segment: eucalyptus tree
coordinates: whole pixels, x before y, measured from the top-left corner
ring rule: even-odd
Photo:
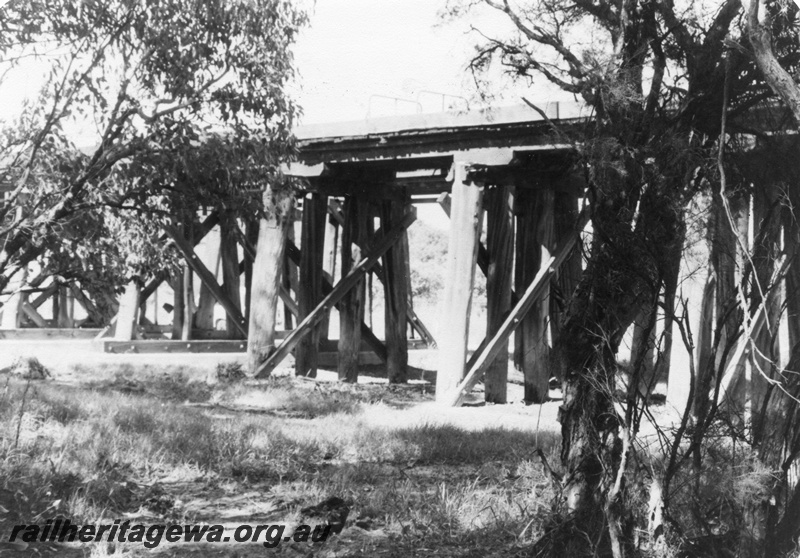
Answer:
[[[298,109],[284,90],[293,73],[291,46],[306,16],[289,0],[113,0],[106,2],[12,0],[0,7],[0,55],[5,76],[42,72],[41,87],[16,118],[6,123],[0,137],[0,181],[7,192],[0,206],[0,288],[4,288],[13,274],[47,251],[93,256],[90,239],[98,237],[97,252],[108,246],[108,239],[126,237],[134,256],[126,258],[129,274],[141,273],[144,260],[159,260],[159,249],[146,256],[142,247],[155,238],[154,226],[144,221],[180,219],[179,205],[191,213],[209,180],[188,184],[187,161],[200,170],[199,160],[217,159],[218,171],[224,173],[248,163],[250,175],[246,180],[251,188],[281,187],[280,163],[294,156],[291,126]],[[220,138],[213,151],[199,149],[212,135]],[[250,208],[259,207],[260,197],[251,198]],[[78,150],[76,141],[92,147]],[[210,202],[232,205],[216,197]],[[215,184],[235,182],[227,177]],[[84,227],[98,234],[86,236]],[[116,251],[126,248],[117,241]]]
[[[741,184],[725,181],[726,157],[721,145],[737,131],[738,118],[774,95],[759,75],[742,42],[740,0],[677,4],[672,0],[537,0],[533,1],[477,0],[448,3],[449,15],[468,18],[472,10],[494,10],[504,15],[513,31],[497,36],[475,24],[482,35],[469,66],[478,73],[499,63],[515,76],[532,81],[545,80],[584,101],[594,112],[583,129],[573,135],[554,124],[554,133],[573,141],[588,182],[594,232],[584,273],[572,297],[553,353],[563,381],[564,399],[561,409],[564,519],[540,541],[539,550],[555,554],[631,556],[639,552],[636,517],[628,504],[637,433],[644,411],[638,379],[647,347],[632,356],[632,377],[622,398],[615,395],[619,373],[615,355],[626,331],[643,308],[654,309],[664,291],[666,315],[672,316],[678,266],[684,246],[686,205],[699,190],[711,187],[715,200],[727,200]],[[687,458],[682,431],[674,438],[673,452]],[[701,430],[713,414],[705,406],[695,418]],[[646,333],[655,327],[656,312],[650,310]],[[699,456],[700,433],[688,447]]]

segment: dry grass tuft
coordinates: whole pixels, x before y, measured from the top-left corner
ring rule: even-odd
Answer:
[[[191,371],[175,369],[168,374],[121,368],[88,387],[25,382],[9,374],[0,403],[0,504],[7,512],[0,516],[0,533],[9,525],[63,516],[76,523],[143,515],[151,520],[220,522],[221,512],[236,522],[296,522],[300,510],[332,496],[343,498],[352,510],[339,542],[350,556],[405,556],[419,548],[430,548],[448,555],[468,544],[485,551],[519,551],[537,533],[552,492],[540,465],[533,458],[536,437],[533,432],[491,427],[470,432],[448,424],[372,426],[362,411],[394,413],[398,418],[409,412],[387,406],[380,388],[321,384],[289,378],[276,378],[264,383],[240,382],[209,385],[189,380]],[[557,436],[540,432],[538,438],[546,453],[555,452]],[[133,544],[115,550],[113,555],[140,556],[146,551]],[[424,402],[430,397],[410,388],[399,396]],[[84,551],[103,557],[103,545],[88,545]]]

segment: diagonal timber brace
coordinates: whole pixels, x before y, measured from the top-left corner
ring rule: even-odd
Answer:
[[[768,309],[777,295],[776,290],[774,289],[769,291],[764,299],[755,312],[749,319],[749,324],[745,329],[745,334],[738,339],[733,353],[726,364],[722,377],[718,380],[719,384],[714,393],[708,394],[710,399],[716,398],[717,403],[721,405],[729,404],[734,395],[735,384],[739,375],[744,374],[745,361],[751,354],[753,342],[767,325],[767,319]],[[785,258],[775,277],[785,277],[792,258]],[[761,370],[754,370],[753,374],[763,374]],[[768,382],[775,383],[773,379],[767,378]]]
[[[233,322],[236,328],[246,337],[247,335],[247,324],[240,310],[227,296],[217,282],[215,277],[202,262],[195,252],[192,243],[185,239],[182,234],[178,230],[171,226],[166,226],[165,231],[173,241],[178,249],[184,257],[190,268],[198,275],[201,280],[209,289],[216,300],[224,309],[229,317]]]
[[[395,243],[401,239],[404,232],[416,220],[416,211],[412,208],[397,225],[383,235],[373,249],[351,270],[349,274],[338,282],[319,304],[283,341],[276,350],[265,362],[261,364],[256,372],[256,378],[266,378],[276,366],[282,361],[304,336],[308,335],[319,321],[323,319],[327,311],[339,301],[354,287],[369,270]]]
[[[362,339],[367,344],[384,364],[387,360],[387,351],[386,347],[381,340],[377,338],[368,325],[362,321],[360,326]],[[289,258],[294,264],[299,266],[301,250],[292,242],[287,240],[286,252]],[[333,291],[332,279],[328,273],[323,272],[322,291],[324,296],[328,295]],[[333,305],[339,310],[340,303],[338,302]],[[292,302],[295,306],[296,309],[296,303]],[[294,315],[297,317],[299,313]]]
[[[545,260],[535,278],[513,307],[494,336],[490,339],[485,339],[469,361],[466,375],[453,392],[444,402],[452,406],[459,406],[462,402],[464,397],[481,379],[488,367],[497,356],[500,349],[519,325],[526,314],[537,300],[545,291],[550,281],[560,266],[566,259],[575,245],[579,235],[590,218],[588,212],[585,208],[579,216],[577,220],[575,233],[565,237],[552,256]]]
[[[22,312],[39,328],[47,328],[48,326],[46,321],[29,302],[22,302],[21,307]]]
[[[29,302],[32,309],[37,309],[48,299],[54,294],[57,293],[58,285],[54,282],[49,286],[44,289],[37,297]]]
[[[77,284],[71,284],[70,288],[76,301],[84,308],[88,315],[94,322],[99,324],[102,323],[103,317],[95,305]]]
[[[414,311],[409,298],[406,310],[406,317],[407,321],[421,337],[429,347],[436,348],[437,344],[435,339],[430,331]],[[335,200],[330,200],[328,208],[328,212],[336,223],[342,228],[344,225],[344,217],[340,203]],[[377,276],[380,282],[385,286],[385,277],[381,263],[376,263],[372,270],[375,276]],[[362,249],[367,248],[363,246],[358,247]]]
[[[215,210],[206,217],[195,231],[194,237],[192,241],[194,246],[197,246],[202,240],[219,222],[219,216]],[[169,276],[169,272],[165,271],[159,271],[155,276],[142,290],[140,297],[141,304],[143,304]],[[163,235],[160,241],[167,240],[167,235]]]

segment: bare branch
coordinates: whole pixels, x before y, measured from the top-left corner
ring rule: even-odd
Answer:
[[[496,9],[505,13],[519,30],[530,40],[537,43],[551,47],[559,54],[570,67],[570,73],[575,79],[580,79],[586,75],[584,65],[574,53],[566,47],[562,41],[556,36],[535,25],[526,25],[515,11],[510,6],[507,0],[503,0],[502,6],[493,0],[485,0],[487,4]]]

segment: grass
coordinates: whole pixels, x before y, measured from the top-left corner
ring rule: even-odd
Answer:
[[[9,525],[63,516],[78,523],[146,514],[156,520],[214,522],[214,513],[238,514],[257,523],[261,508],[279,509],[285,523],[297,519],[299,510],[336,494],[352,507],[348,527],[337,540],[345,556],[404,556],[418,548],[435,548],[444,555],[463,555],[464,545],[472,545],[477,555],[522,552],[520,544],[533,539],[542,526],[553,491],[535,457],[535,433],[495,427],[469,432],[448,424],[402,424],[403,411],[393,410],[376,398],[376,387],[325,385],[281,377],[259,384],[232,382],[213,385],[190,381],[186,370],[173,370],[168,374],[123,368],[88,386],[70,386],[0,377],[6,390],[0,394],[0,507],[0,533]],[[396,426],[371,426],[363,413],[368,407],[397,414]],[[543,432],[538,435],[539,444],[552,461],[559,443],[555,434]],[[145,553],[144,549],[130,544],[120,551],[133,557]],[[86,550],[100,557],[106,550],[90,545]],[[408,388],[422,400],[429,397]],[[187,550],[175,547],[171,556]]]

